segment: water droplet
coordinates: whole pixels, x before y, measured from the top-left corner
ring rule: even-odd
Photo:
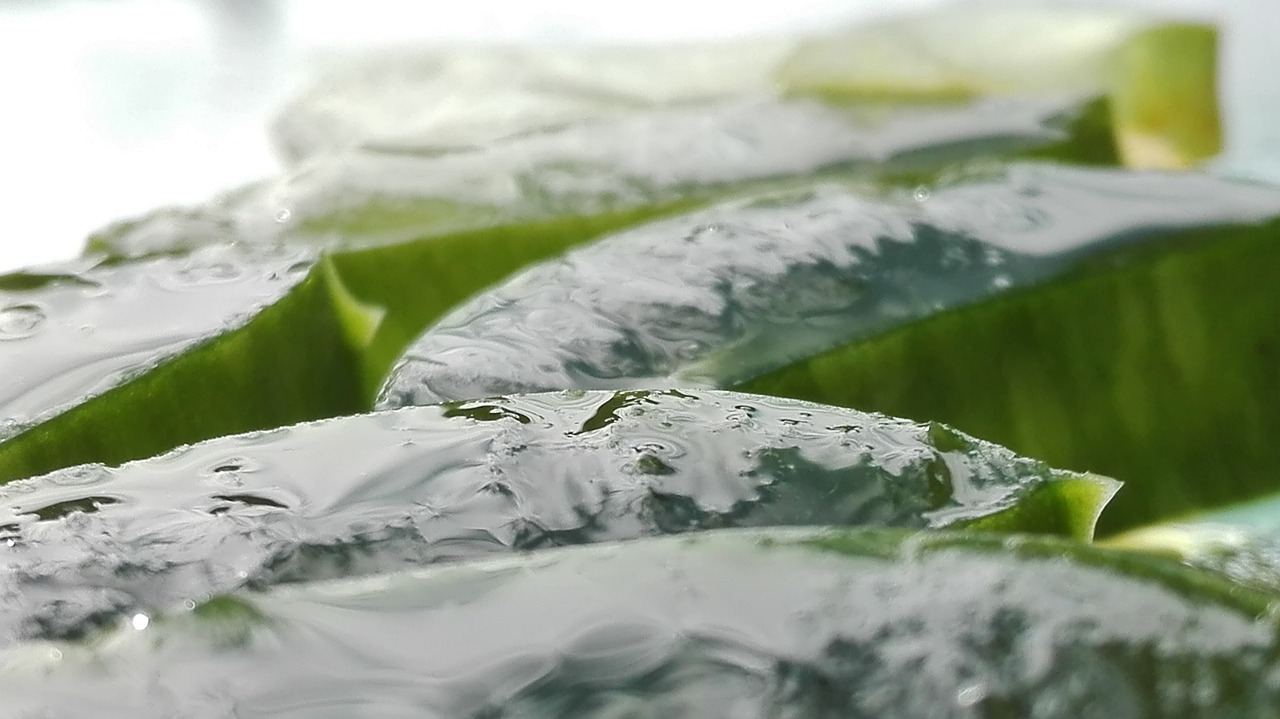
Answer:
[[[282,224],[288,222],[292,216],[292,211],[288,208],[281,208],[275,215],[275,221]]]
[[[212,465],[206,472],[206,476],[213,476],[256,472],[261,469],[261,464],[255,460],[242,456],[231,456],[217,462]]]
[[[0,309],[0,340],[14,340],[29,337],[35,334],[47,318],[42,308],[34,304],[16,304]]]
[[[23,417],[10,417],[0,421],[0,438],[6,438],[17,434],[28,426],[27,418]]]
[[[63,657],[63,653],[60,649],[54,648],[49,651],[49,657],[54,661],[61,661]]]
[[[987,693],[986,688],[980,683],[967,686],[961,689],[957,694],[957,703],[962,707],[966,708],[975,706],[985,698]]]
[[[226,262],[210,262],[189,265],[177,271],[176,276],[184,283],[199,285],[213,284],[235,280],[241,276],[241,270],[233,264]]]
[[[80,465],[61,470],[49,476],[48,481],[53,484],[60,486],[83,486],[95,484],[106,481],[110,479],[110,472],[105,466],[98,464],[91,464],[87,465]]]
[[[928,187],[923,186],[919,186],[913,191],[913,196],[916,201],[921,202],[928,200],[931,195],[931,192]]]
[[[189,611],[195,610],[197,603],[192,599],[186,599],[183,603],[184,608]]]
[[[285,270],[286,275],[293,277],[299,276],[305,274],[313,266],[314,262],[310,260],[305,260],[303,261],[295,262]]]
[[[140,631],[147,629],[150,623],[150,617],[143,613],[139,613],[132,616],[130,622],[133,629]]]
[[[725,229],[725,224],[716,222],[697,226],[690,231],[685,237],[685,241],[691,243],[697,242],[705,238],[718,233]]]
[[[994,289],[1003,290],[1010,288],[1013,283],[1012,278],[1008,275],[1004,274],[1000,274],[993,277],[991,281],[991,285]]]
[[[32,514],[42,521],[55,521],[98,512],[102,507],[120,503],[119,499],[108,496],[91,496],[67,500],[37,508],[23,511],[24,514]]]

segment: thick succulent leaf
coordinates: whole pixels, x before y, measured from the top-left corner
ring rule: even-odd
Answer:
[[[568,216],[590,216],[676,202],[705,202],[760,187],[791,183],[824,174],[915,184],[960,161],[1026,155],[1114,165],[1115,143],[1103,100],[1066,97],[996,101],[976,100],[942,106],[840,107],[805,99],[774,99],[749,96],[713,103],[697,103],[551,127],[474,146],[417,149],[365,147],[312,159],[277,179],[236,192],[202,210],[162,210],[151,218],[121,223],[92,237],[90,249],[124,256],[192,246],[230,236],[249,242],[293,241],[333,248],[385,244],[469,229]]]
[[[840,97],[917,99],[1025,94],[1048,88],[1069,89],[1105,88],[1111,100],[1112,123],[1125,166],[1170,169],[1190,166],[1219,152],[1221,142],[1215,77],[1216,31],[1210,26],[1185,23],[1154,23],[1135,12],[1084,6],[988,3],[956,3],[933,12],[857,26],[800,44],[779,69],[779,80],[792,91]]]
[[[1097,258],[1057,281],[924,320],[898,330],[813,357],[740,385],[749,391],[801,397],[909,417],[939,420],[1048,462],[1105,473],[1127,483],[1099,525],[1103,534],[1277,492],[1274,467],[1280,460],[1280,405],[1260,399],[1280,395],[1280,328],[1275,319],[1280,296],[1270,278],[1275,264],[1280,221],[1186,230],[1115,256]]]
[[[0,488],[0,530],[9,547],[0,592],[9,599],[0,613],[0,637],[76,636],[123,614],[173,607],[243,586],[361,574],[503,552],[729,527],[785,525],[859,525],[909,527],[974,527],[1090,538],[1098,514],[1118,485],[1104,478],[1063,472],[945,428],[798,401],[712,391],[700,394],[637,391],[533,395],[355,416],[211,441],[115,469],[88,464]]]
[[[291,165],[283,176],[225,194],[200,208],[170,208],[106,228],[90,239],[90,249],[128,256],[193,247],[230,238],[253,242],[287,240],[332,247],[377,244],[526,220],[627,210],[657,202],[708,201],[758,185],[827,171],[898,183],[928,180],[953,163],[1000,156],[1035,157],[1138,167],[1186,167],[1217,153],[1220,143],[1216,91],[1216,30],[1211,26],[1165,22],[1125,11],[1037,6],[967,6],[862,25],[825,37],[760,39],[682,47],[492,48],[421,53],[393,53],[340,68],[297,99],[275,124],[276,146]]]
[[[0,444],[0,482],[87,462],[117,463],[150,456],[187,443],[218,436],[360,411],[366,406],[362,396],[359,354],[378,315],[343,291],[328,259],[316,264],[314,255],[297,250],[246,250],[217,245],[185,256],[102,264],[75,272],[33,270],[6,276],[9,308],[40,320],[23,324],[22,333],[0,346],[7,373],[2,384],[10,394],[0,409],[8,415],[9,429]]]
[[[151,456],[179,445],[225,435],[367,410],[389,367],[413,337],[452,306],[518,268],[613,229],[681,208],[672,204],[590,217],[572,217],[455,234],[404,244],[328,255],[301,281],[315,257],[309,249],[241,251],[220,245],[187,255],[110,263],[118,287],[101,299],[86,281],[76,285],[87,298],[79,314],[57,318],[54,339],[69,346],[66,357],[78,352],[96,358],[104,345],[116,358],[101,361],[126,367],[129,383],[102,382],[116,389],[92,398],[71,393],[64,399],[68,410],[0,444],[0,480],[31,476],[74,464],[96,462],[112,464]],[[257,279],[275,294],[260,299],[276,301],[267,308],[228,292],[239,285],[214,285],[195,297],[202,305],[182,319],[208,334],[171,347],[172,361],[158,362],[159,350],[130,365],[131,346],[109,345],[114,334],[79,335],[81,325],[135,327],[125,338],[141,344],[166,331],[152,322],[167,317],[165,285],[179,285],[168,276],[235,272]],[[12,345],[18,365],[47,375],[46,385],[57,387],[71,382],[56,370],[66,364],[13,343],[0,343],[0,352]],[[45,323],[45,307],[25,294],[14,294],[10,324],[13,335],[36,333],[30,322]],[[227,304],[223,294],[240,303],[245,311],[207,329],[198,320]],[[43,273],[28,270],[7,280],[17,290],[39,288]],[[208,261],[227,257],[246,257],[244,267]],[[299,262],[281,264],[270,259],[296,255]],[[127,267],[128,286],[117,278]],[[33,394],[29,384],[13,390]]]
[[[300,249],[247,251],[224,246],[206,248],[184,257],[158,257],[143,261],[114,263],[88,259],[0,275],[0,440],[122,383],[208,338],[244,324],[253,314],[280,298],[307,273],[315,257]]]
[[[838,101],[926,103],[984,96],[1034,96],[1049,93],[1110,94],[1128,107],[1165,111],[1164,125],[1215,116],[1213,28],[1164,22],[1141,12],[1034,2],[1018,4],[968,2],[890,18],[856,23],[816,37],[784,36],[670,46],[567,46],[391,51],[337,65],[286,106],[272,129],[276,150],[293,164],[356,147],[397,148],[418,152],[479,146],[555,127],[591,120],[626,118],[650,110],[749,96],[816,96]],[[1118,133],[1130,133],[1133,116],[1120,112]],[[1215,128],[1201,128],[1201,134],[1216,143]],[[1139,66],[1135,53],[1150,61]]]
[[[1108,546],[1171,555],[1192,566],[1218,572],[1239,583],[1280,595],[1280,496],[1272,496],[1200,514],[1185,516],[1164,523],[1136,528],[1109,539]]]
[[[1280,693],[1276,675],[1280,649],[1269,597],[1158,558],[1128,556],[1050,540],[1003,540],[980,535],[909,535],[880,531],[760,530],[726,532],[571,549],[339,583],[302,585],[260,594],[220,598],[186,613],[156,619],[140,613],[114,635],[88,646],[44,643],[8,650],[1,682],[9,709],[129,717],[192,715],[352,716],[799,717],[1030,717],[1043,718],[1273,717]]]
[[[1036,285],[1174,230],[1258,219],[1280,212],[1280,198],[1272,188],[1231,183],[1201,176],[1075,170],[1053,167],[1018,167],[990,178],[946,188],[928,196],[872,199],[839,186],[823,186],[814,191],[760,197],[653,223],[610,236],[518,273],[449,313],[412,344],[381,392],[380,407],[423,404],[512,392],[641,386],[730,386],[813,355],[941,312]]]
[[[379,308],[380,323],[359,356],[364,409],[370,408],[373,398],[393,363],[418,334],[456,305],[528,264],[546,259],[610,231],[688,208],[687,204],[674,203],[586,217],[570,216],[548,221],[530,222],[433,237],[407,243],[330,254],[334,267],[352,301]]]
[[[87,260],[12,273],[0,278],[0,302],[6,303],[6,335],[0,345],[4,393],[0,406],[0,482],[85,462],[119,462],[149,456],[185,443],[221,435],[355,411],[362,407],[356,331],[361,309],[335,290],[333,272],[316,268],[314,254],[299,249],[252,249],[215,245],[184,256],[164,256],[121,262]]]
[[[1085,468],[1153,488],[1123,492],[1107,520],[1116,528],[1275,490],[1269,473],[1280,410],[1255,398],[1280,393],[1280,376],[1269,348],[1280,346],[1273,315],[1280,301],[1265,276],[1272,264],[1280,194],[1274,188],[1190,175],[1027,167],[986,180],[939,190],[923,200],[875,201],[837,189],[735,204],[644,226],[593,243],[521,272],[452,312],[414,342],[380,393],[379,407],[564,388],[741,386],[755,392],[800,397],[923,420],[938,419],[1062,466]]]

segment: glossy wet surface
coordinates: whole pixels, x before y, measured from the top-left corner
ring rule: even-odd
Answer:
[[[646,98],[606,96],[590,86],[564,89],[585,107],[612,106],[604,117],[537,115],[537,126],[485,128],[456,142],[419,143],[411,136],[337,138],[333,155],[298,160],[286,178],[245,188],[201,209],[162,211],[101,239],[123,254],[283,238],[347,247],[549,214],[589,212],[762,187],[819,173],[858,179],[917,172],[931,182],[899,194],[827,188],[734,205],[636,230],[528,272],[459,310],[412,352],[384,399],[387,406],[540,388],[593,387],[613,392],[480,400],[355,417],[212,441],[122,468],[78,467],[0,488],[0,690],[6,712],[25,717],[646,717],[988,719],[1280,716],[1280,673],[1273,598],[1170,564],[1154,573],[1071,546],[1038,546],[1022,536],[925,552],[923,535],[858,538],[849,554],[783,545],[817,536],[788,529],[755,536],[698,532],[725,527],[860,524],[924,529],[1013,515],[1047,490],[1079,481],[1114,490],[1096,478],[1065,474],[948,430],[808,404],[699,390],[643,391],[634,387],[725,385],[872,332],[1054,277],[1083,257],[1130,244],[1155,230],[1274,216],[1280,208],[1275,189],[1232,187],[1217,179],[1040,169],[935,178],[939,166],[1063,139],[1062,104],[992,102],[854,114],[814,102],[747,96],[731,102],[692,96],[638,113]],[[216,248],[136,266],[69,267],[0,278],[0,376],[20,393],[0,402],[0,437],[239,323],[303,276],[309,257],[272,254],[260,276]],[[1204,566],[1273,592],[1249,573],[1272,562]],[[5,351],[27,363],[11,373]]]
[[[1273,717],[1280,695],[1275,625],[1255,618],[1245,603],[1206,601],[1207,593],[1093,561],[1046,557],[1011,546],[1002,552],[980,547],[918,550],[896,538],[845,538],[845,553],[791,543],[813,536],[793,531],[757,535],[725,533],[568,550],[337,584],[313,584],[218,602],[169,617],[133,616],[89,649],[63,644],[34,644],[6,652],[2,684],[9,710],[92,713],[96,716],[381,717],[759,717],[881,717],[886,719]]]
[[[860,177],[935,170],[960,159],[1005,155],[1068,140],[1068,126],[1088,105],[1075,96],[1013,101],[979,100],[945,106],[842,108],[807,100],[777,100],[762,94],[712,102],[701,101],[629,112],[625,116],[538,127],[485,144],[406,146],[372,144],[314,156],[281,176],[191,211],[166,210],[98,234],[99,246],[126,255],[197,243],[221,227],[248,241],[268,241],[282,236],[327,246],[358,246],[521,220],[571,214],[592,214],[688,198],[711,198],[739,188],[827,171]]]
[[[879,198],[835,186],[732,203],[618,233],[521,272],[449,313],[411,345],[383,388],[378,406],[390,407],[518,392],[578,388],[730,386],[805,357],[927,316],[1051,279],[1087,260],[1142,242],[1161,232],[1206,225],[1255,222],[1280,213],[1280,196],[1273,188],[1201,176],[1022,165],[950,186]]]
[[[309,271],[314,255],[302,249],[250,249],[214,245],[186,255],[117,263],[86,259],[41,267],[0,276],[0,423],[0,439],[122,383],[202,341],[243,325],[256,311],[280,298]]]
[[[499,553],[726,527],[790,525],[954,526],[1011,511],[1051,483],[1069,480],[1098,485],[1102,504],[1115,488],[1101,479],[1082,479],[950,430],[809,403],[731,393],[599,392],[531,396],[357,416],[208,442],[118,469],[84,465],[0,488],[0,548],[6,560],[0,590],[8,598],[0,612],[0,642],[22,637],[75,637],[137,611],[166,610],[240,587],[366,574]],[[1009,527],[1042,532],[1035,522],[1013,520]],[[1090,517],[1098,506],[1083,506],[1079,513]]]

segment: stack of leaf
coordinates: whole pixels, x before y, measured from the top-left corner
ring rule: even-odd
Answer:
[[[83,260],[0,276],[0,536],[8,556],[0,580],[0,684],[11,712],[112,716],[587,716],[1057,717],[1272,716],[1280,704],[1280,557],[1276,433],[1280,428],[1280,291],[1267,281],[1280,220],[1280,190],[1185,171],[1218,151],[1213,28],[1113,12],[966,5],[815,37],[676,49],[492,50],[378,58],[327,80],[288,109],[274,129],[288,172],[195,209],[163,211],[98,233]]]

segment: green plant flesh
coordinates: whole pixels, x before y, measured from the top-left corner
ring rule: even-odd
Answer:
[[[173,446],[227,434],[364,410],[391,365],[415,335],[466,297],[527,264],[544,259],[608,231],[701,205],[717,195],[736,195],[761,186],[804,185],[813,180],[794,177],[788,180],[747,181],[673,193],[671,199],[615,211],[559,215],[551,219],[521,221],[439,235],[417,228],[431,236],[414,241],[334,253],[307,287],[299,286],[265,317],[257,317],[263,303],[242,302],[236,309],[250,320],[198,334],[169,354],[152,352],[129,366],[130,372],[85,392],[69,392],[59,408],[70,412],[54,417],[47,407],[23,417],[23,435],[0,444],[0,480],[28,476],[83,461],[117,462],[145,457]],[[961,156],[977,157],[989,151],[981,129],[958,140],[929,137],[889,165],[908,178]],[[1107,148],[1098,161],[1113,160],[1110,139],[1099,140],[1097,133],[1107,133],[1094,105],[1073,121],[1065,139],[1058,141],[1058,130],[1046,127],[1035,132],[1043,136],[1033,151],[1077,157],[1090,148]],[[200,264],[180,255],[117,261],[122,271],[145,274],[152,264]],[[866,163],[843,169],[838,161],[829,171],[832,176],[861,176]],[[397,225],[395,213],[378,219],[384,228]],[[158,236],[179,239],[200,235],[169,231]],[[7,348],[38,362],[28,349],[14,345]],[[74,324],[74,317],[57,316],[59,327]],[[199,250],[196,255],[220,252],[216,246]],[[112,281],[105,281],[108,292],[118,291]],[[313,257],[299,248],[299,260]]]
[[[1248,498],[1269,490],[1278,411],[1258,398],[1280,389],[1270,350],[1280,338],[1272,316],[1280,301],[1265,278],[1273,259],[1279,202],[1269,188],[1183,176],[1017,167],[1003,175],[900,204],[872,203],[836,188],[733,205],[629,230],[524,271],[451,312],[414,343],[383,389],[382,406],[433,402],[517,391],[638,386],[727,386],[946,422],[1059,464],[1115,476],[1140,487],[1123,492],[1103,524],[1114,529],[1195,508]],[[1227,466],[1233,481],[1204,481]]]
[[[1073,274],[1031,290],[935,316],[903,329],[809,359],[741,385],[751,391],[810,398],[906,416],[935,418],[1051,462],[1115,476],[1127,483],[1102,521],[1104,533],[1274,491],[1279,448],[1272,438],[1280,428],[1280,407],[1264,399],[1280,392],[1280,325],[1274,320],[1280,297],[1268,277],[1274,265],[1280,222],[1208,230],[1190,230],[1162,238],[1159,248],[1141,248],[1104,262],[1086,263]]]
[[[5,651],[4,666],[39,666],[40,682],[9,668],[0,678],[10,708],[56,707],[74,715],[91,706],[98,716],[151,715],[155,681],[170,691],[169,711],[213,712],[223,706],[220,687],[236,686],[236,707],[270,707],[278,713],[368,708],[359,687],[378,686],[377,709],[391,715],[429,710],[445,716],[524,715],[731,717],[758,715],[917,717],[960,703],[995,715],[1067,717],[1094,711],[1118,718],[1265,716],[1280,698],[1269,677],[1280,652],[1274,620],[1263,618],[1270,597],[1166,560],[1102,551],[1062,542],[968,535],[795,529],[727,532],[547,552],[366,580],[316,584],[217,599],[199,610],[158,618],[145,633],[126,629],[89,645],[33,644]]]
[[[678,48],[499,48],[390,52],[336,71],[291,103],[272,131],[286,171],[196,208],[163,210],[98,232],[81,260],[0,275],[0,691],[6,716],[194,716],[507,718],[1262,719],[1280,708],[1280,365],[1280,189],[1187,171],[1219,150],[1214,28],[1129,13],[992,2],[803,38],[777,38]]]
[[[799,401],[714,391],[696,393],[636,391],[532,395],[353,416],[218,439],[114,469],[85,464],[0,489],[0,523],[5,541],[23,548],[0,578],[0,590],[14,598],[0,614],[0,645],[19,639],[79,637],[150,606],[168,606],[245,587],[361,575],[554,547],[734,527],[834,525],[921,528],[966,527],[1091,539],[1095,519],[1118,485],[1106,478],[1062,472],[938,425],[924,425]],[[95,590],[101,576],[125,575],[135,566],[149,566],[146,596],[122,597]],[[40,588],[53,581],[65,585],[58,602],[48,602]],[[85,534],[81,521],[91,521],[97,529]]]

